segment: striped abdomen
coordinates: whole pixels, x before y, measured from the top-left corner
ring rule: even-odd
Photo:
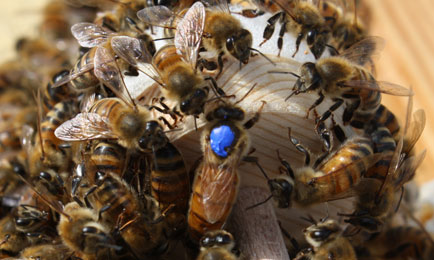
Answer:
[[[60,72],[53,76],[52,81],[47,84],[42,90],[42,102],[44,110],[44,112],[47,112],[52,109],[58,103],[62,101],[70,100],[74,96],[71,91],[69,86],[66,84],[60,86],[55,88],[52,87],[53,83],[68,75],[70,73],[69,72],[65,70]]]
[[[381,92],[366,88],[353,88],[350,90],[345,92],[343,95],[344,99],[347,96],[352,98],[356,97],[357,101],[354,102],[360,102],[355,109],[351,118],[350,125],[356,128],[363,128],[365,124],[369,122],[373,117],[381,104]],[[357,75],[350,80],[356,81],[375,81],[372,75],[367,71],[361,68],[355,68]]]
[[[119,118],[124,114],[125,110],[125,109],[129,109],[117,98],[103,98],[105,99],[98,100],[91,108],[89,112],[95,113],[103,117],[109,118],[109,122],[116,121],[115,119]]]
[[[189,195],[190,188],[189,181],[189,176],[183,159],[180,153],[174,145],[168,142],[167,145],[155,152],[155,164],[151,173],[152,196],[160,203],[160,209],[164,210],[165,209],[172,204],[176,205],[174,210],[185,215],[188,207]]]
[[[387,174],[394,152],[396,148],[396,143],[388,128],[384,126],[378,126],[375,131],[371,134],[371,138],[374,145],[374,152],[383,154],[384,155],[374,166],[370,167],[365,176],[369,178],[376,178],[382,180],[384,180]]]
[[[167,68],[176,64],[179,62],[183,62],[182,57],[182,56],[178,54],[175,46],[173,45],[165,45],[164,47],[160,48],[153,58],[153,63],[160,72],[164,72]]]
[[[48,148],[49,147],[57,149],[58,145],[63,142],[54,135],[54,130],[58,127],[64,122],[71,118],[73,116],[75,109],[75,104],[71,101],[64,101],[56,104],[46,115],[44,119],[41,123],[41,135],[43,142],[43,146]]]
[[[111,172],[116,174],[120,176],[124,168],[125,158],[125,150],[122,146],[104,141],[99,141],[93,148],[91,158],[92,163],[97,171],[106,173]]]
[[[389,131],[393,138],[396,140],[398,139],[397,136],[399,132],[400,128],[399,122],[398,121],[394,114],[386,107],[384,105],[380,105],[376,111],[374,116],[372,120],[374,123],[385,126]]]
[[[85,71],[75,78],[71,80],[71,84],[75,89],[80,90],[84,90],[93,87],[97,86],[99,84],[99,80],[98,79],[95,75],[93,69],[91,70]],[[87,66],[94,63],[94,58],[97,48],[91,48],[91,49],[78,59],[70,73],[74,74],[78,72],[83,68]]]
[[[321,166],[318,170],[324,173],[323,176],[316,178],[316,182],[327,183],[326,187],[323,192],[327,194],[338,194],[346,191],[358,183],[361,178],[372,164],[372,159],[370,156],[374,153],[371,140],[367,137],[358,137],[349,140],[342,145],[340,149]],[[345,168],[337,170],[344,166]]]
[[[119,217],[122,213],[126,219],[133,219],[138,211],[139,212],[141,208],[138,202],[138,196],[119,176],[112,172],[108,172],[103,178],[102,180],[97,181],[98,188],[94,191],[96,199],[100,203],[99,208],[108,207],[103,216],[108,216],[107,221],[114,223],[118,220]]]

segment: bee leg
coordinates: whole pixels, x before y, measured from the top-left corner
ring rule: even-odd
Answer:
[[[354,112],[359,107],[360,103],[360,99],[356,101],[352,103],[351,103],[345,108],[342,119],[345,126],[346,125],[351,121],[351,120],[353,116]]]
[[[215,78],[218,79],[223,70],[223,58],[224,52],[221,52],[218,56],[217,63],[218,61],[218,72]]]
[[[324,121],[320,121],[316,127],[315,130],[318,136],[319,136],[323,143],[323,147],[325,148],[325,151],[330,152],[332,148],[333,144],[333,140],[330,132],[326,127],[324,123]]]
[[[299,141],[299,140],[293,137],[292,138],[291,132],[292,132],[290,127],[288,127],[288,135],[291,142],[295,147],[298,151],[302,152],[305,156],[305,166],[308,166],[310,163],[311,154],[309,150],[302,145]]]
[[[92,186],[85,194],[83,198],[84,198],[85,204],[87,208],[93,209],[93,208],[88,198],[88,196],[94,192],[97,188],[99,186],[94,185],[96,186]]]
[[[287,24],[288,22],[286,17],[288,16],[282,14],[281,23],[282,24],[279,33],[279,37],[277,42],[278,50],[278,57],[280,57],[280,55],[283,45],[283,38],[284,34],[286,31]]]
[[[277,150],[277,156],[282,165],[279,167],[280,173],[283,173],[283,171],[286,171],[286,174],[292,178],[294,179],[295,178],[293,169],[292,168],[288,162],[280,156],[279,150]]]
[[[299,244],[297,240],[289,234],[289,232],[285,229],[283,227],[280,221],[278,221],[279,226],[282,233],[286,238],[290,240],[291,243],[294,250],[293,252],[299,252],[301,249]],[[293,255],[291,258],[294,257]]]
[[[316,119],[317,126],[316,127],[322,122],[328,119],[333,113],[336,109],[337,109],[343,104],[344,100],[339,98],[336,98],[332,100],[336,102],[327,110],[327,111],[323,113],[321,117]]]
[[[296,49],[293,54],[292,57],[294,57],[297,53],[299,49],[300,43],[301,45],[301,40],[302,40],[304,36],[304,32],[303,34],[302,32],[298,34],[296,41]]]
[[[176,123],[174,124],[173,125],[168,122],[166,118],[162,117],[157,118],[162,121],[169,129],[174,129],[176,127]]]
[[[324,94],[321,92],[319,92],[319,98],[311,105],[307,111],[305,118],[307,119],[309,117],[311,110],[315,108],[323,102],[324,98]]]
[[[205,80],[209,80],[211,83],[211,85],[215,92],[220,96],[224,96],[226,95],[224,91],[219,87],[218,86],[217,82],[216,81],[213,77],[206,77]]]
[[[267,102],[263,101],[261,102],[263,103],[259,109],[254,115],[251,119],[244,123],[244,125],[243,125],[245,129],[249,129],[255,125],[259,120],[260,116],[260,114],[263,108],[266,103]]]
[[[265,42],[269,40],[273,34],[275,29],[275,25],[278,20],[280,19],[283,14],[284,16],[284,12],[279,12],[275,14],[267,20],[267,25],[264,30],[263,35],[264,40],[258,45],[261,46],[265,43]]]
[[[213,61],[209,61],[205,59],[201,58],[202,59],[199,59],[196,65],[196,67],[202,66],[200,68],[201,72],[205,67],[206,70],[213,71],[217,69],[218,69],[218,65]]]

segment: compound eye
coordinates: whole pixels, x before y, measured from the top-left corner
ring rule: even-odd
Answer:
[[[308,45],[312,45],[314,42],[317,36],[317,31],[315,30],[310,30],[307,34],[306,40]]]
[[[228,151],[227,153],[228,148],[232,145],[235,138],[235,134],[234,133],[230,127],[226,125],[222,125],[212,129],[210,136],[210,145],[215,154],[221,157],[226,158],[228,155]]]
[[[180,107],[181,112],[185,112],[188,111],[188,110],[190,106],[190,100],[185,100],[181,102]]]

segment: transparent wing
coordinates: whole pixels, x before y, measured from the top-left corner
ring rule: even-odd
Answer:
[[[115,53],[121,58],[126,61],[133,66],[137,66],[138,63],[152,63],[152,56],[145,47],[141,45],[139,40],[135,38],[127,36],[116,36],[111,39],[111,46]]]
[[[205,23],[205,9],[204,5],[200,2],[196,2],[187,12],[182,20],[178,24],[174,42],[178,53],[183,56],[186,61],[191,64],[193,68],[196,68],[196,64],[198,52],[200,45],[202,37],[204,27]]]
[[[223,218],[229,214],[236,199],[236,195],[239,183],[236,165],[229,165],[222,167],[220,165],[207,163],[210,161],[206,159],[212,151],[209,145],[206,146],[204,158],[205,159],[200,168],[200,172],[202,180],[201,188],[204,212],[207,220],[210,223],[215,223],[224,220]]]
[[[21,145],[24,150],[30,159],[30,157],[32,150],[32,146],[33,148],[32,142],[35,130],[34,129],[34,128],[27,124],[22,126],[22,133],[20,139]]]
[[[228,13],[230,13],[230,8],[229,10],[228,2],[225,0],[202,0],[202,2],[207,6],[205,7],[211,8],[215,8],[220,10],[221,11]]]
[[[385,42],[383,38],[374,36],[369,36],[354,44],[339,55],[344,58],[355,64],[363,66],[377,59],[381,52],[384,48]]]
[[[414,113],[413,116],[413,120],[409,126],[407,132],[404,137],[403,153],[408,154],[409,154],[420,137],[424,129],[426,122],[426,117],[425,113],[423,109],[420,109]]]
[[[134,107],[133,102],[130,97],[124,94],[124,91],[126,91],[126,88],[122,74],[120,70],[114,57],[108,49],[102,47],[98,47],[95,54],[94,61],[95,66],[94,69],[95,76],[111,90],[121,99],[127,104],[131,107]]]
[[[410,96],[414,95],[414,92],[410,89],[404,87],[400,85],[389,82],[384,81],[366,80],[350,80],[344,82],[344,85],[348,87],[364,89],[368,89],[386,94],[388,94],[398,96]]]
[[[58,127],[55,131],[55,136],[60,139],[66,141],[79,141],[97,139],[116,139],[117,137],[111,130],[108,118],[102,117],[95,113],[79,113],[73,118],[65,122]]]
[[[137,12],[137,15],[140,20],[146,23],[157,26],[164,27],[170,27],[174,16],[175,16],[175,13],[168,8],[168,7],[160,5],[156,5],[158,6],[153,6],[145,8]]]
[[[393,179],[393,184],[396,189],[398,189],[402,187],[405,183],[409,181],[414,177],[415,173],[415,172],[419,166],[423,161],[426,155],[426,150],[415,156],[410,157],[405,160],[399,168],[396,174]]]
[[[97,25],[92,23],[83,22],[75,24],[71,27],[71,31],[73,35],[78,41],[81,47],[91,48],[99,45],[106,42],[108,38],[112,32],[108,31],[105,29]]]
[[[89,62],[79,67],[72,71],[71,72],[69,75],[63,77],[59,80],[55,82],[52,86],[54,88],[56,88],[66,84],[71,81],[79,77],[85,73],[94,69],[94,62]]]

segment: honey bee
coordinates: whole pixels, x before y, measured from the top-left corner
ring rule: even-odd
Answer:
[[[68,16],[67,11],[67,7],[64,2],[56,1],[51,1],[45,5],[42,11],[42,21],[40,27],[40,31],[42,36],[46,38],[51,39],[58,40],[71,38],[71,34],[69,29],[70,25],[66,17]]]
[[[109,257],[109,252],[111,248],[119,250],[121,249],[114,244],[114,240],[110,235],[110,228],[106,226],[98,221],[98,215],[92,210],[88,208],[82,207],[76,202],[70,202],[65,207],[61,216],[57,227],[58,233],[65,245],[83,259],[96,259],[99,257]]]
[[[248,61],[252,50],[257,51],[251,47],[252,43],[252,36],[250,32],[242,27],[238,19],[237,19],[230,14],[229,6],[226,1],[218,0],[207,0],[203,1],[209,8],[205,9],[204,5],[200,2],[195,2],[181,21],[181,25],[178,23],[176,27],[178,37],[175,36],[175,41],[180,41],[184,42],[183,38],[192,38],[190,41],[195,44],[190,46],[198,47],[202,40],[202,44],[205,49],[218,55],[218,61],[219,75],[223,68],[223,56],[226,54],[230,55],[245,65]],[[137,16],[146,23],[158,26],[167,27],[174,21],[170,18],[177,15],[165,6],[155,6],[146,8],[138,12]],[[187,26],[193,27],[188,30],[182,29]],[[191,29],[194,33],[193,35],[188,36]]]
[[[74,24],[71,28],[72,33],[82,47],[90,48],[87,52],[80,57],[71,70],[69,76],[64,77],[53,85],[53,88],[69,83],[77,90],[81,91],[96,87],[101,82],[117,95],[124,90],[123,85],[122,71],[126,65],[128,70],[130,65],[136,66],[137,61],[134,59],[139,59],[143,52],[154,52],[155,46],[150,36],[144,33],[124,33],[124,36],[92,23],[82,23]],[[123,53],[129,51],[130,45],[125,45],[126,43],[131,44],[135,47],[134,52],[138,48],[140,52],[136,52],[132,54],[125,60],[120,59],[120,65],[114,55],[115,54],[122,58],[126,57]]]
[[[102,173],[98,171],[95,175],[95,180],[90,180],[97,185],[86,193],[85,201],[88,206],[94,206],[102,220],[108,227],[116,227],[124,240],[129,246],[134,255],[155,254],[164,252],[167,248],[167,242],[163,232],[165,225],[163,221],[158,203],[154,198],[146,195],[141,196],[141,200],[136,192],[124,181],[119,176],[112,172]],[[94,203],[89,203],[90,196],[94,198]]]
[[[228,232],[224,230],[213,230],[215,231],[210,231],[205,234],[200,240],[200,253],[196,260],[217,259],[235,260],[239,259],[232,251],[235,246],[235,242],[233,236]]]
[[[417,227],[409,226],[399,226],[397,227],[389,228],[368,241],[364,244],[360,254],[358,252],[358,259],[409,259],[431,259],[434,249],[432,239],[428,236],[430,235]]]
[[[42,105],[44,113],[48,113],[48,111],[52,110],[55,105],[60,102],[69,100],[74,99],[75,95],[68,86],[64,85],[53,89],[53,84],[54,84],[63,78],[69,75],[69,70],[61,70],[53,75],[51,81],[42,88],[41,93]]]
[[[196,174],[193,186],[193,192],[190,201],[190,206],[188,214],[188,218],[189,234],[191,239],[196,242],[208,231],[221,229],[230,213],[235,202],[238,190],[239,182],[239,176],[237,170],[238,165],[246,155],[248,151],[250,143],[250,139],[246,129],[250,128],[259,120],[260,112],[265,104],[264,101],[258,112],[249,120],[242,125],[240,123],[244,118],[244,111],[240,108],[230,104],[225,103],[221,104],[215,103],[216,107],[206,114],[206,118],[208,123],[201,136],[201,143],[204,156],[202,161],[196,170]]]
[[[333,44],[337,50],[344,50],[350,47],[354,44],[366,37],[366,31],[364,27],[357,18],[357,13],[356,0],[352,1],[346,1],[346,6],[339,6],[331,1],[319,1],[319,11],[324,18],[332,33]],[[353,9],[353,14],[345,13],[345,11]]]
[[[353,247],[349,241],[343,235],[343,231],[340,226],[335,220],[329,219],[313,225],[306,228],[303,232],[307,241],[313,248],[313,249],[307,252],[302,251],[297,255],[295,259],[309,259],[313,260],[328,259],[349,259],[356,260],[357,258]]]
[[[17,41],[15,48],[21,63],[24,64],[24,67],[34,71],[38,74],[42,74],[64,67],[69,66],[69,57],[66,52],[64,52],[55,47],[43,38],[30,39],[28,38],[22,38]]]
[[[56,129],[55,134],[59,139],[66,141],[81,141],[97,139],[115,139],[122,146],[133,151],[138,149],[142,151],[149,152],[148,147],[153,146],[157,150],[158,145],[165,144],[166,140],[165,136],[158,136],[152,139],[150,145],[150,133],[154,133],[154,127],[159,124],[154,121],[149,121],[149,112],[143,107],[137,106],[135,111],[132,104],[127,104],[119,98],[105,98],[95,102],[88,112],[79,113],[73,118],[65,122]]]
[[[345,124],[349,123],[352,127],[361,128],[372,119],[380,105],[382,93],[400,96],[411,96],[413,92],[401,86],[387,82],[377,81],[369,71],[363,67],[367,61],[374,53],[377,47],[382,40],[376,37],[368,37],[354,45],[338,56],[319,59],[316,63],[308,62],[303,64],[300,69],[300,75],[292,74],[296,76],[297,80],[293,87],[293,91],[289,97],[302,93],[314,91],[318,91],[319,97],[308,110],[307,117],[311,110],[320,104],[326,95],[336,102],[331,107],[318,118],[318,122],[322,122],[332,115],[334,111],[346,102],[343,118]]]
[[[271,180],[260,166],[261,171],[264,175],[268,182],[269,187],[272,194],[269,199],[274,198],[277,202],[277,206],[281,208],[286,208],[291,207],[293,202],[300,206],[306,206],[322,202],[345,198],[353,196],[352,188],[359,185],[365,172],[380,159],[380,155],[373,152],[373,144],[369,137],[365,136],[356,136],[347,140],[333,153],[328,152],[318,158],[312,166],[310,166],[311,155],[309,150],[305,147],[289,133],[291,142],[297,149],[305,154],[305,166],[293,171],[289,163],[278,156],[287,174]]]
[[[357,198],[355,210],[352,214],[340,214],[349,218],[344,221],[365,229],[370,232],[378,232],[387,219],[393,213],[396,192],[403,188],[403,185],[414,177],[417,168],[423,160],[426,153],[425,151],[417,155],[410,155],[411,149],[414,145],[422,131],[420,122],[416,122],[415,134],[410,135],[417,137],[416,139],[411,138],[411,143],[407,143],[404,150],[404,140],[407,133],[410,123],[412,104],[412,99],[410,98],[407,110],[407,116],[404,130],[400,138],[393,151],[386,150],[387,156],[383,158],[382,164],[388,165],[386,167],[376,164],[367,177],[374,177],[372,178],[364,178],[367,180],[361,185],[356,188]],[[380,144],[385,142],[380,139]],[[418,111],[414,114],[422,113]]]
[[[62,171],[67,169],[68,165],[68,151],[62,147],[64,142],[56,137],[54,133],[56,128],[73,115],[75,111],[75,106],[74,101],[63,101],[56,104],[53,109],[48,112],[41,124],[34,145],[29,144],[24,146],[28,153],[28,167],[30,175],[36,177],[39,173],[45,169],[52,169]],[[30,140],[33,133],[33,129],[29,128],[24,133],[26,139]]]
[[[120,176],[123,173],[125,161],[125,150],[122,146],[106,141],[102,140],[95,143],[92,148],[90,159],[97,172],[105,172],[109,171],[114,173]]]
[[[18,254],[22,250],[27,247],[30,243],[25,234],[20,232],[16,230],[15,220],[12,214],[8,214],[0,219],[0,250],[9,254],[14,255]]]
[[[25,260],[30,260],[34,259],[41,260],[61,260],[68,259],[72,254],[71,250],[65,245],[60,243],[61,244],[53,244],[49,243],[45,244],[37,245],[25,248],[20,254],[20,259]]]

